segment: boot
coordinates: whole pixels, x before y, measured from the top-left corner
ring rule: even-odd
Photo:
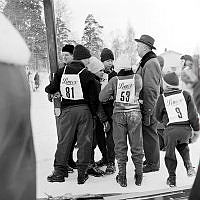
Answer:
[[[115,164],[114,162],[109,162],[106,169],[105,174],[109,175],[115,173],[116,169]]]
[[[102,159],[96,162],[96,164],[98,167],[102,167],[107,165],[107,160],[106,159],[102,157]]]
[[[141,186],[141,185],[143,178],[143,174],[139,174],[135,173],[134,180],[135,178],[135,183],[137,186]]]
[[[175,187],[176,185],[176,176],[169,176],[167,179],[167,185],[169,185],[171,187]]]
[[[47,181],[50,182],[65,182],[65,177],[68,177],[68,171],[66,171],[63,173],[59,172],[61,171],[54,170],[52,174],[47,177]]]
[[[87,171],[87,174],[95,177],[100,177],[104,175],[104,171],[100,170],[97,166],[93,165],[94,166],[89,167]]]
[[[127,187],[127,180],[126,175],[123,175],[119,174],[116,176],[116,180],[118,184],[119,183],[121,187]]]
[[[77,183],[80,184],[84,184],[85,182],[88,178],[88,173],[87,175],[86,170],[80,169],[78,169],[78,174]]]
[[[74,172],[73,168],[68,165],[67,164],[67,169],[68,173],[73,173]]]
[[[69,167],[71,167],[73,169],[77,169],[77,166],[75,161],[73,160],[69,160],[68,163]]]
[[[196,175],[196,173],[193,166],[187,166],[186,168],[188,177],[191,177]]]

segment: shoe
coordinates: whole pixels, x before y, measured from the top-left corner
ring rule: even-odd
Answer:
[[[99,167],[92,167],[87,170],[87,174],[95,177],[100,177],[104,175],[104,171],[103,171],[99,169],[97,168]]]
[[[77,183],[80,184],[84,184],[89,177],[88,178],[88,174],[85,173],[81,174],[83,173],[79,174],[81,173],[78,174]]]
[[[167,185],[169,185],[171,187],[175,187],[176,185],[176,176],[169,176],[167,179]]]
[[[143,173],[147,173],[152,172],[159,171],[159,168],[155,168],[150,165],[148,165],[148,164],[144,166],[143,169]]]
[[[68,165],[73,169],[77,169],[76,161],[75,163],[72,159],[72,161],[68,161]]]
[[[122,175],[118,174],[116,177],[117,184],[118,183],[119,183],[121,187],[127,187],[127,180],[126,175]]]
[[[187,171],[188,178],[189,177],[191,177],[196,175],[196,173],[194,169],[195,168],[191,166],[186,169]]]
[[[67,169],[68,173],[73,173],[74,172],[73,168],[68,165],[67,164]]]
[[[107,163],[106,159],[102,158],[102,159],[98,161],[95,163],[98,167],[102,167],[107,165]]]
[[[55,170],[54,172],[53,170],[53,173],[47,177],[47,181],[50,182],[65,182],[65,177],[68,177],[68,172],[65,172],[65,174],[63,174]]]
[[[143,174],[135,174],[134,179],[135,179],[135,183],[137,186],[141,186],[141,185],[143,178]]]

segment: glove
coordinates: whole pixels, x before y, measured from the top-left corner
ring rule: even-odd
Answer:
[[[190,139],[190,143],[195,143],[198,139],[200,135],[199,131],[193,131],[192,136]]]
[[[107,121],[103,123],[104,131],[106,134],[110,129],[111,127],[109,122]]]
[[[150,126],[151,122],[151,115],[143,115],[142,119],[143,123],[143,125],[148,126]]]

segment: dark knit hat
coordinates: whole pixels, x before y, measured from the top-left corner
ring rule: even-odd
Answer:
[[[107,60],[111,60],[109,59],[114,60],[114,56],[112,51],[110,49],[106,48],[104,48],[101,53],[100,58],[101,56],[101,61],[103,62]]]
[[[171,73],[167,73],[163,78],[164,82],[168,85],[167,86],[175,88],[178,88],[179,86],[179,79],[175,72],[169,72]]]
[[[70,52],[68,53],[73,54],[74,48],[74,46],[69,44],[66,44],[66,45],[62,47],[62,52]]]
[[[74,60],[79,60],[86,59],[91,57],[90,51],[85,47],[79,44],[77,45],[76,45],[74,49],[73,56]]]

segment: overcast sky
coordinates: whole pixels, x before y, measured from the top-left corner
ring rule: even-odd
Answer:
[[[111,40],[111,32],[117,30],[123,33],[126,31],[127,25],[129,22],[133,27],[137,38],[139,38],[141,34],[148,34],[155,38],[155,45],[157,48],[157,53],[162,53],[165,48],[183,53],[192,54],[198,51],[200,54],[200,0],[67,0],[69,8],[71,11],[71,21],[72,27],[77,36],[80,38],[83,34],[84,22],[88,14],[93,14],[94,18],[102,25],[104,26],[103,32],[107,42]]]

